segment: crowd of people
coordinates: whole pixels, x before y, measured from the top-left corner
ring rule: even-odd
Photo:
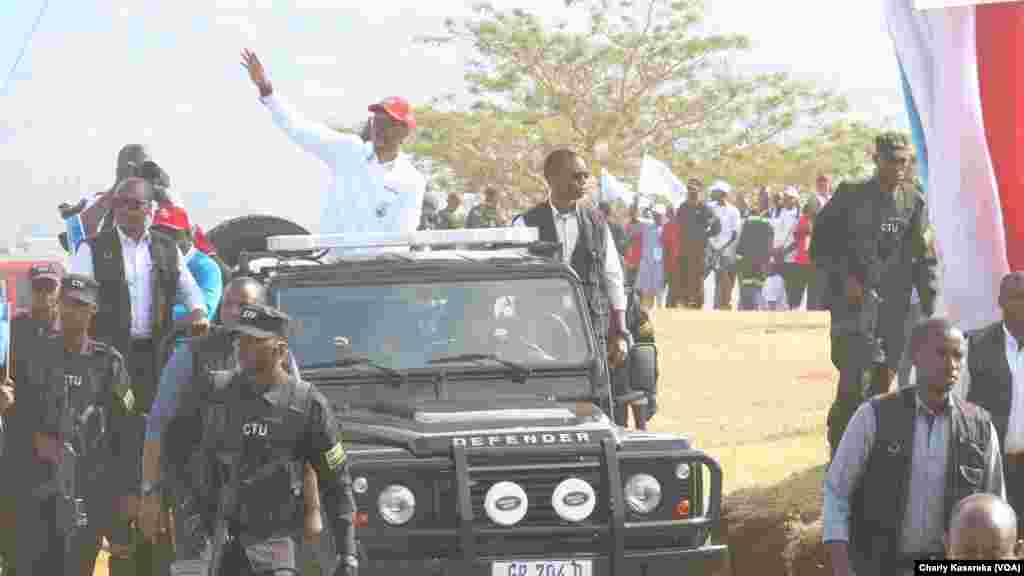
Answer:
[[[583,157],[567,147],[549,152],[543,166],[549,197],[513,218],[503,209],[500,190],[487,188],[480,203],[462,217],[458,194],[439,211],[421,175],[400,147],[416,125],[409,103],[395,97],[373,104],[364,134],[343,134],[304,119],[275,90],[255,53],[244,51],[241,59],[272,120],[297,145],[322,159],[335,174],[324,200],[320,232],[410,231],[427,228],[529,226],[562,251],[557,256],[580,276],[592,327],[612,369],[622,366],[628,350],[627,289],[636,287],[643,307],[702,308],[706,275],[715,274],[714,308],[731,309],[738,282],[740,310],[825,309],[831,314],[832,359],[841,376],[828,422],[832,457],[825,482],[824,535],[835,575],[913,573],[913,559],[932,557],[1008,557],[1018,554],[1016,515],[1024,504],[1024,394],[1016,393],[1024,328],[1024,273],[1009,274],[1000,289],[1005,321],[968,335],[934,313],[936,263],[924,195],[909,176],[915,160],[907,136],[886,132],[876,140],[876,173],[866,182],[844,182],[832,196],[829,177],[818,177],[815,192],[803,204],[795,186],[775,195],[762,188],[755,209],[725,182],[687,181],[687,198],[677,206],[633,204],[624,218],[608,205],[589,206],[595,183]],[[219,450],[239,431],[261,464],[276,463],[264,480],[304,490],[243,491],[239,497],[252,518],[273,518],[281,524],[234,536],[244,551],[225,559],[240,574],[295,567],[301,542],[317,532],[321,494],[339,554],[335,574],[357,574],[353,493],[339,426],[320,391],[302,380],[288,344],[288,316],[267,305],[263,285],[253,278],[233,276],[169,190],[169,179],[141,145],[128,145],[119,152],[115,186],[76,206],[61,206],[62,217],[77,219],[85,229],[79,240],[68,234],[69,270],[46,264],[31,270],[32,306],[13,320],[10,359],[0,395],[5,437],[4,468],[19,471],[1,499],[18,520],[0,534],[0,550],[14,574],[90,573],[102,540],[109,542],[111,575],[164,574],[175,555],[199,555],[221,534],[210,496],[242,467]],[[59,522],[60,489],[36,495],[37,487],[59,484],[69,457],[90,471],[78,492],[90,512],[89,529],[74,531]],[[286,427],[266,424],[280,409],[296,420]],[[917,379],[895,385],[898,371],[911,364]],[[173,531],[171,509],[191,528]],[[293,516],[279,517],[294,497]],[[169,346],[185,331],[195,338]],[[226,406],[242,407],[228,421]],[[285,546],[284,558],[265,552]]]
[[[831,199],[831,178],[823,174],[816,179],[816,192],[803,202],[798,188],[793,185],[773,194],[766,186],[760,189],[757,207],[752,209],[745,195],[719,179],[706,188],[700,179],[689,179],[686,199],[673,208],[666,199],[652,200],[640,198],[623,210],[610,201],[597,204],[610,227],[630,285],[639,289],[645,308],[703,308],[708,297],[716,310],[824,310],[824,273],[810,261],[809,250],[815,216]],[[419,230],[502,227],[510,223],[499,189],[486,186],[478,203],[467,212],[463,208],[463,195],[450,192],[442,209],[437,198],[429,193],[425,196]],[[713,275],[714,294],[705,295],[705,279]]]

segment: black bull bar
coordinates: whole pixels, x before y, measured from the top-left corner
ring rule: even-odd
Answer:
[[[585,445],[557,445],[538,447],[530,452],[531,456],[599,456],[602,473],[602,497],[608,498],[609,513],[605,522],[583,526],[527,526],[503,528],[475,526],[470,487],[471,477],[474,471],[521,470],[529,466],[517,465],[470,466],[465,446],[453,446],[457,517],[457,533],[466,574],[473,574],[476,559],[476,536],[527,535],[535,534],[539,537],[582,535],[598,532],[606,539],[611,571],[615,575],[625,555],[624,539],[626,531],[636,528],[711,528],[719,523],[721,512],[722,473],[719,464],[702,452],[695,450],[670,450],[618,452],[614,438],[606,437],[599,444]],[[702,516],[688,519],[627,522],[623,491],[621,487],[620,462],[653,458],[700,463],[710,471],[709,507]],[[486,450],[489,460],[498,461],[523,455],[522,448],[499,447]]]

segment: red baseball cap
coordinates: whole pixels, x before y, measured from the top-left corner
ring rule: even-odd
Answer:
[[[162,227],[177,231],[191,230],[191,225],[187,214],[183,207],[168,204],[161,204],[154,215],[152,226],[157,227]]]
[[[367,108],[371,112],[384,112],[395,120],[403,123],[411,129],[415,129],[416,123],[409,102],[403,98],[399,97],[389,97],[378,103],[372,105]]]

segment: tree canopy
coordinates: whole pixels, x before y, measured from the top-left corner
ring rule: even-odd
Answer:
[[[752,48],[750,38],[735,34],[714,34],[703,31],[704,11],[699,0],[622,1],[614,11],[608,0],[575,0],[573,9],[587,11],[587,30],[571,32],[566,24],[546,25],[537,15],[521,9],[503,11],[486,2],[475,5],[472,16],[464,21],[446,20],[445,33],[416,39],[422,46],[456,42],[473,48],[465,70],[466,87],[474,102],[458,107],[454,95],[442,95],[416,110],[419,127],[410,151],[429,168],[435,189],[475,192],[490,184],[511,192],[504,196],[520,207],[547,194],[540,167],[546,152],[567,145],[580,151],[595,172],[602,166],[629,183],[636,181],[645,152],[667,163],[679,177],[725,178],[740,188],[761,184],[810,183],[818,170],[849,177],[862,174],[873,129],[846,119],[847,103],[843,96],[781,73],[741,74],[735,70],[734,57]]]

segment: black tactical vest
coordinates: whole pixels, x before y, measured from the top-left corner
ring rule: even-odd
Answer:
[[[110,344],[124,354],[129,354],[132,349],[131,326],[131,305],[128,285],[126,281],[121,243],[116,230],[112,228],[86,240],[91,246],[95,280],[100,283],[100,301],[95,321],[94,332],[96,339]],[[150,251],[152,266],[150,285],[153,315],[152,338],[156,343],[173,328],[173,308],[175,301],[179,272],[179,253],[177,245],[171,237],[155,231],[150,231]],[[155,394],[156,383],[137,383],[147,387],[136,390],[141,402],[140,410],[146,413]],[[171,353],[168,348],[160,358],[154,358],[156,375]]]
[[[286,384],[259,394],[247,389],[250,384],[244,375],[234,373],[228,377],[214,377],[214,389],[206,415],[203,437],[203,454],[216,454],[217,468],[211,472],[206,510],[216,511],[216,488],[226,482],[228,456],[233,453],[241,455],[239,505],[231,524],[237,534],[250,538],[261,539],[292,534],[301,529],[304,517],[302,494],[304,458],[301,443],[305,440],[312,401],[311,386],[305,381],[292,379]]]
[[[912,386],[871,399],[876,419],[876,434],[860,483],[852,495],[850,506],[850,554],[857,574],[878,574],[881,566],[899,556],[911,468],[917,388]],[[953,395],[951,414],[953,424],[950,438],[952,442],[946,474],[947,483],[944,505],[944,525],[948,525],[953,507],[963,497],[986,490],[986,454],[991,432],[990,419],[987,411],[973,404],[965,402]]]
[[[605,285],[605,271],[606,221],[601,213],[592,209],[578,209],[578,239],[570,260],[570,265],[582,282],[594,331],[598,341],[598,356],[603,357],[607,348],[607,339],[609,308],[610,304]],[[525,226],[538,228],[541,241],[555,243],[559,242],[551,206],[546,202],[534,206],[523,215]]]
[[[111,464],[110,459],[122,455],[116,437],[109,428],[110,417],[116,410],[125,413],[127,406],[118,407],[116,403],[124,399],[130,390],[117,390],[112,387],[116,376],[124,370],[123,358],[117,351],[102,342],[89,341],[89,353],[82,355],[67,355],[63,348],[63,339],[59,336],[54,336],[40,342],[39,352],[49,358],[49,362],[33,362],[30,369],[31,379],[26,383],[36,389],[40,413],[31,415],[36,419],[33,431],[59,434],[73,445],[80,457],[77,463],[80,490],[87,491],[100,479],[105,467]]]
[[[237,361],[232,333],[222,327],[214,326],[206,337],[195,339],[186,344],[191,347],[193,362],[191,381],[187,383],[179,383],[179,409],[176,415],[168,424],[164,436],[164,457],[171,469],[182,471],[181,477],[186,480],[191,474],[185,468],[196,453],[201,441],[203,429],[202,409],[208,404],[214,386],[211,374],[218,372],[228,372],[237,369]]]

